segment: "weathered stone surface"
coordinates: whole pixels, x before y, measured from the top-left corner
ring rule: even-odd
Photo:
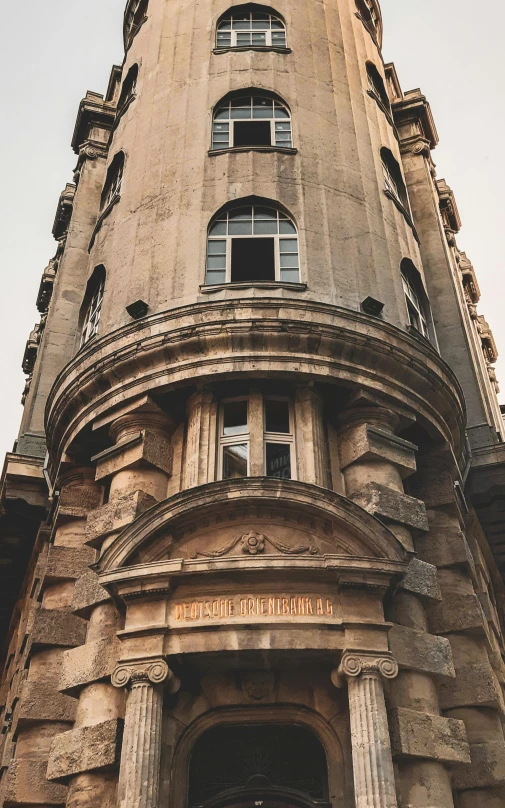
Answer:
[[[406,590],[430,599],[438,601],[443,600],[437,575],[437,567],[415,558],[410,562],[406,575],[401,582],[400,587]]]
[[[156,503],[155,498],[141,491],[117,498],[89,514],[86,527],[86,542],[92,544],[112,532],[119,531],[133,521],[141,514]]]
[[[390,650],[401,668],[421,671],[443,677],[453,678],[455,675],[450,644],[447,639],[426,633],[417,631],[403,626],[394,625],[389,633]]]
[[[409,442],[397,437],[393,434],[370,424],[363,424],[354,427],[342,434],[340,445],[340,455],[342,471],[353,462],[368,460],[387,460],[398,468],[403,478],[416,471],[415,451],[418,448]]]
[[[23,687],[19,711],[19,721],[47,721],[70,722],[74,720],[76,707],[76,700],[61,693],[56,689],[56,685],[38,681],[26,681]]]
[[[447,710],[455,707],[472,706],[483,706],[498,707],[501,700],[498,683],[489,664],[474,665],[458,668],[456,672],[456,679],[441,683],[439,689],[440,708]]]
[[[454,566],[463,566],[473,570],[474,564],[468,544],[464,534],[460,531],[455,532],[449,529],[445,530],[436,530],[432,533],[429,533],[418,542],[417,549],[419,559],[423,560],[440,568],[446,568]]]
[[[31,635],[32,644],[64,646],[72,647],[80,645],[85,641],[87,626],[85,621],[66,610],[40,608],[36,615]]]
[[[367,484],[357,495],[353,496],[354,501],[369,512],[384,520],[399,523],[420,531],[427,531],[429,527],[425,507],[423,502],[386,486],[373,482]]]
[[[461,763],[470,762],[470,751],[463,721],[451,719],[403,708],[394,708],[389,715],[393,755],[438,760],[444,762],[457,762]]]
[[[12,804],[33,806],[40,805],[64,805],[66,797],[66,786],[49,782],[46,776],[47,764],[45,760],[29,759],[12,759],[7,776],[7,781],[5,795],[5,803]]]
[[[479,744],[472,744],[470,747],[471,761],[470,765],[458,765],[453,768],[453,789],[462,790],[497,786],[505,784],[505,745],[504,741]]]
[[[46,577],[50,579],[59,580],[76,580],[87,568],[91,564],[95,561],[95,551],[89,547],[78,548],[74,547],[54,546],[49,547],[49,552],[46,569]]]
[[[147,430],[143,430],[136,436],[125,440],[95,457],[96,463],[96,481],[102,480],[121,470],[142,465],[150,466],[164,471],[167,475],[171,475],[173,462],[173,451],[170,440],[157,433]]]
[[[95,485],[85,484],[87,485],[67,485],[62,488],[59,498],[59,507],[63,509],[82,509],[87,512],[100,506],[102,493],[99,487]]]
[[[82,575],[75,583],[74,594],[72,604],[72,611],[79,616],[87,619],[93,607],[107,601],[110,597],[107,591],[100,585],[98,577],[94,572],[90,570]]]
[[[478,598],[474,595],[451,592],[445,592],[442,603],[433,603],[428,606],[431,631],[437,634],[445,634],[453,632],[483,631],[484,625],[484,618]]]
[[[116,719],[91,726],[71,730],[56,737],[52,745],[47,770],[47,779],[52,780],[64,780],[70,776],[83,772],[106,768],[115,765],[119,762],[123,724],[122,720]]]
[[[119,657],[119,641],[106,639],[91,642],[66,652],[64,656],[59,687],[62,692],[77,695],[79,688],[87,684],[109,677],[112,673]]]

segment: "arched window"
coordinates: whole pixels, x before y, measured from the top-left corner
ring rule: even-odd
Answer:
[[[118,114],[132,101],[135,96],[136,87],[139,70],[138,64],[134,64],[129,70],[123,82],[117,106]]]
[[[149,0],[133,0],[127,13],[125,25],[125,44],[127,50],[140,28],[147,18],[148,4]]]
[[[124,152],[120,151],[114,157],[108,169],[106,179],[102,193],[101,202],[101,209],[104,210],[115,201],[119,198],[121,190],[123,177],[125,158]]]
[[[254,95],[234,95],[217,105],[214,111],[212,138],[212,149],[217,150],[238,147],[277,147],[292,148],[292,135],[290,114],[286,105],[274,96]]]
[[[367,61],[366,65],[368,84],[368,89],[369,93],[385,110],[389,114],[391,114],[391,107],[387,91],[382,77],[375,65],[371,62]]]
[[[106,273],[104,265],[96,267],[88,283],[86,292],[81,311],[83,315],[80,345],[81,347],[91,340],[98,332],[98,328],[100,319],[104,292]]]
[[[264,6],[246,5],[248,6],[239,6],[229,11],[218,20],[216,43],[217,48],[270,48],[275,47],[286,48],[286,28],[282,19],[276,14],[271,12]]]
[[[389,149],[383,147],[380,152],[381,156],[385,185],[385,190],[393,199],[397,203],[401,206],[406,213],[410,216],[410,206],[408,196],[401,169],[399,164]]]
[[[287,214],[264,203],[241,204],[221,212],[212,220],[208,235],[206,283],[210,285],[228,283],[277,281],[298,283],[300,279],[297,229]]]
[[[325,752],[318,738],[309,730],[301,726],[269,723],[264,725],[253,724],[216,726],[206,731],[196,743],[191,757],[189,775],[189,797],[188,804],[190,808],[226,808],[230,806],[268,805],[283,806],[328,806],[328,770]],[[275,611],[276,603],[269,605]]]
[[[380,22],[376,4],[371,0],[356,0],[356,5],[359,16],[367,28],[373,36],[378,36]]]
[[[403,259],[400,267],[403,287],[408,315],[409,325],[428,339],[430,338],[430,327],[431,315],[429,303],[419,272],[413,263],[410,259]]]

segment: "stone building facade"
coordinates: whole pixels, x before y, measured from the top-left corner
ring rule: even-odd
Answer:
[[[500,808],[505,806],[504,686],[505,442],[495,374],[496,348],[488,323],[478,311],[479,287],[472,264],[456,242],[461,223],[453,193],[431,159],[439,139],[428,101],[419,90],[403,92],[393,65],[382,62],[382,16],[376,0],[330,0],[244,4],[227,0],[129,0],[124,16],[124,62],[113,68],[105,96],[89,91],[79,107],[72,144],[77,156],[76,174],[59,199],[53,231],[58,247],[43,274],[37,304],[41,317],[29,338],[22,364],[27,376],[21,432],[0,478],[3,660],[0,802],[1,806],[96,808]]]

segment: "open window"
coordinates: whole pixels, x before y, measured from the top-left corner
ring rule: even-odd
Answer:
[[[380,17],[377,5],[374,0],[356,0],[357,13],[365,26],[374,38],[378,39],[380,34]]]
[[[391,107],[388,94],[382,77],[375,65],[371,62],[367,61],[366,65],[368,88],[368,93],[372,96],[388,115],[391,115]]]
[[[246,148],[265,147],[292,148],[292,133],[290,112],[285,104],[277,97],[262,95],[238,95],[234,94],[216,106],[213,117],[212,150],[218,150],[241,147]]]
[[[218,21],[216,35],[216,47],[220,49],[241,48],[286,48],[286,29],[285,24],[279,15],[270,11],[267,7],[259,5],[246,5],[235,7],[224,14]]]
[[[429,301],[419,272],[413,263],[410,259],[406,258],[402,260],[400,267],[409,325],[427,339],[431,339],[434,332]]]
[[[231,207],[218,214],[211,222],[208,238],[206,284],[211,285],[229,283],[281,282],[300,283],[298,240],[296,227],[290,217],[282,211],[266,204],[243,204]]]
[[[139,30],[147,18],[147,13],[149,0],[133,0],[127,12],[125,24],[125,47],[128,49]]]
[[[81,309],[81,331],[80,348],[88,342],[97,335],[101,313],[105,285],[106,273],[104,265],[99,265],[95,269],[91,277],[88,282],[86,292]]]
[[[126,107],[135,98],[136,88],[139,70],[138,64],[134,64],[130,68],[123,82],[117,106],[118,114],[120,114]]]
[[[384,147],[380,151],[381,156],[385,185],[385,191],[403,210],[410,218],[410,206],[407,191],[400,166],[390,150]]]
[[[115,201],[119,198],[121,190],[123,178],[125,158],[124,152],[120,151],[114,157],[108,169],[101,199],[101,210],[105,210]]]

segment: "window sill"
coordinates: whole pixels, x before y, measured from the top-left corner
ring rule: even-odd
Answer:
[[[250,281],[246,282],[233,282],[221,284],[209,285],[200,285],[200,292],[204,294],[230,289],[237,290],[251,288],[256,288],[272,290],[281,288],[299,292],[307,290],[307,283],[300,283],[277,281]]]
[[[116,112],[116,116],[111,130],[111,135],[113,134],[122,118],[130,106],[137,97],[135,93],[130,95],[128,99],[124,102],[121,108]]]
[[[273,52],[285,54],[292,53],[292,48],[281,46],[268,46],[249,45],[245,46],[240,46],[234,47],[230,46],[222,47],[215,47],[212,52],[217,55],[230,52],[244,52],[248,51],[267,52]]]
[[[411,216],[410,214],[401,202],[392,192],[387,189],[384,189],[384,193],[387,198],[391,200],[402,214],[407,222],[411,228],[414,236],[417,242],[421,243]]]
[[[119,203],[121,197],[118,193],[111,201],[107,207],[103,211],[100,215],[97,221],[92,234],[88,248],[88,253],[90,252],[94,244],[97,235],[104,221],[110,213],[116,204]]]
[[[222,149],[211,149],[207,152],[209,156],[215,156],[228,153],[240,153],[252,151],[267,153],[275,152],[283,154],[294,155],[298,153],[297,149],[292,147],[270,146],[241,146],[237,147],[229,147]]]

